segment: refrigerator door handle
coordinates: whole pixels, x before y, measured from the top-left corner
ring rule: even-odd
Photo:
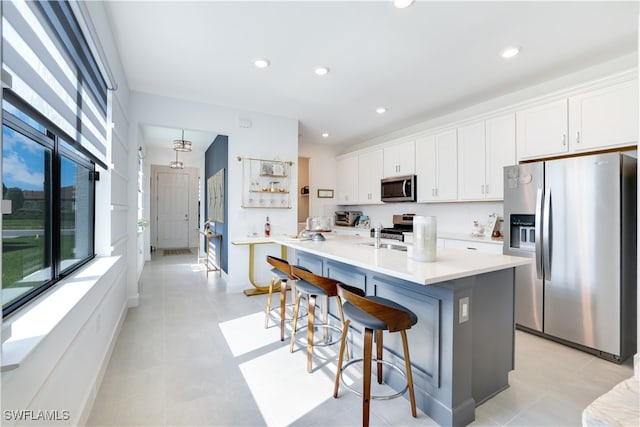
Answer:
[[[544,201],[543,224],[542,236],[543,238],[543,256],[544,262],[543,261],[544,280],[551,280],[552,236],[552,232],[551,227],[552,223],[551,212],[552,208],[551,201],[551,192],[550,188],[545,189]]]
[[[535,259],[536,271],[538,279],[543,280],[543,264],[542,257],[543,259],[542,248],[542,219],[543,205],[542,207],[543,199],[543,194],[542,189],[538,189],[536,197],[535,225]]]

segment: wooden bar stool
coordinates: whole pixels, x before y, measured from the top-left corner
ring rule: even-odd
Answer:
[[[374,296],[365,296],[365,292],[358,288],[340,283],[337,287],[337,293],[345,302],[343,308],[344,312],[348,319],[344,325],[334,389],[334,398],[338,397],[339,386],[342,376],[343,369],[352,364],[358,362],[363,362],[363,390],[361,394],[343,382],[345,387],[363,396],[363,426],[369,426],[370,399],[382,398],[388,399],[402,395],[408,388],[410,400],[412,416],[417,417],[413,383],[406,330],[417,323],[417,316],[406,308],[390,300]],[[402,340],[407,386],[401,391],[391,396],[371,396],[371,365],[375,360],[377,367],[378,383],[382,383],[382,365],[386,364],[402,372],[399,367],[382,360],[383,348],[383,342],[382,333],[385,329],[391,332],[400,332]],[[364,326],[363,358],[352,360],[343,368],[343,353],[346,343],[348,327],[352,320]],[[372,340],[374,330],[376,334],[376,359],[372,359]]]
[[[274,267],[271,270],[273,275],[268,288],[268,292],[264,327],[268,329],[269,318],[273,310],[279,310],[281,341],[284,341],[284,336],[286,313],[286,296],[287,286],[290,281],[291,290],[295,290],[295,283],[297,278],[291,274],[291,267],[288,261],[269,255],[266,258],[268,263]],[[280,303],[279,307],[271,307],[271,301],[274,288],[276,288],[279,283]]]
[[[337,340],[329,340],[328,335],[328,330],[332,329],[340,333],[344,330],[344,318],[341,300],[337,293],[337,287],[338,281],[336,280],[316,275],[307,270],[296,266],[292,266],[292,275],[298,278],[296,286],[297,292],[293,315],[292,329],[290,345],[290,352],[293,352],[297,323],[297,314],[299,310],[300,302],[302,295],[306,293],[308,318],[307,331],[307,371],[312,373],[312,363],[313,349],[314,345],[329,345],[336,344]],[[326,296],[328,304],[328,298],[333,297],[337,298],[340,318],[340,327],[328,324],[328,315],[326,311],[321,327],[324,329],[324,339],[322,343],[314,343],[315,315],[316,298],[319,296]]]

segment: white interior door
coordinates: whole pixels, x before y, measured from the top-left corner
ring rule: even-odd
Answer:
[[[157,176],[157,240],[158,248],[185,248],[189,247],[189,226],[190,222],[189,211],[189,175],[185,173],[164,173],[160,172]]]

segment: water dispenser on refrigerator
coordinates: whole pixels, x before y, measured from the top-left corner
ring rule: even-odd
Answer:
[[[510,248],[531,251],[535,251],[535,215],[529,214],[510,214]]]

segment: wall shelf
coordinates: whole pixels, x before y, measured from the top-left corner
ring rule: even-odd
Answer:
[[[293,162],[289,161],[276,160],[242,157],[236,158],[242,162],[243,170],[242,199],[241,208],[248,208],[279,209],[288,209],[292,208],[291,204],[290,187],[290,173]]]

